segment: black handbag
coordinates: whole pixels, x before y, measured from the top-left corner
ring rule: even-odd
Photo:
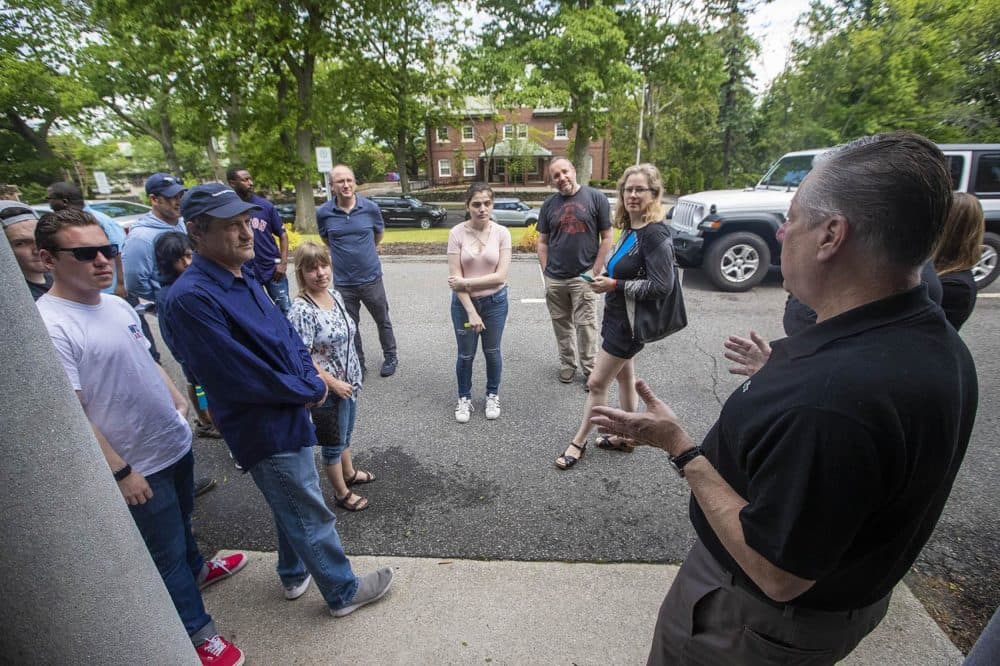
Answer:
[[[687,324],[687,318],[678,269],[674,265],[674,287],[667,296],[660,298],[635,301],[635,313],[633,325],[633,336],[636,341],[644,344],[662,339],[684,328]]]

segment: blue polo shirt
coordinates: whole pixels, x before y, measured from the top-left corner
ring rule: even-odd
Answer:
[[[253,264],[257,277],[263,282],[271,282],[275,271],[276,262],[280,257],[280,251],[274,237],[283,237],[286,233],[283,222],[280,215],[270,201],[253,193],[248,201],[259,207],[259,210],[250,210],[250,222],[254,235],[254,253]]]
[[[205,389],[215,422],[238,463],[247,470],[264,458],[283,451],[293,451],[316,444],[315,430],[304,405],[319,400],[326,390],[313,365],[312,358],[288,320],[271,300],[246,264],[241,278],[196,253],[193,262],[174,283],[165,300],[161,320],[182,362],[201,383]]]
[[[356,206],[348,213],[339,208],[335,199],[322,205],[317,211],[317,223],[319,232],[329,245],[334,273],[335,286],[356,286],[370,283],[381,277],[382,272],[374,238],[385,230],[381,212],[376,204],[363,196],[356,195]]]

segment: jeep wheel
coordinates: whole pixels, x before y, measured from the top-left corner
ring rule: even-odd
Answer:
[[[421,229],[430,229],[432,226],[432,221],[428,218],[419,218],[418,224]]]
[[[757,235],[749,232],[739,232],[723,236],[709,247],[703,262],[703,267],[712,283],[720,290],[730,292],[740,292],[747,291],[761,282],[767,274],[770,264],[770,249],[765,241]]]
[[[1000,256],[1000,235],[990,232],[985,232],[983,240],[981,256],[978,263],[971,268],[977,289],[981,290],[992,283],[1000,274],[998,270],[998,256]]]

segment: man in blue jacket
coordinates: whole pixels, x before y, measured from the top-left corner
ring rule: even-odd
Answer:
[[[191,264],[170,288],[160,317],[179,355],[206,390],[216,424],[240,466],[249,472],[275,516],[278,548],[278,573],[288,600],[300,597],[314,578],[333,615],[339,618],[381,598],[392,581],[392,569],[384,568],[360,577],[355,576],[341,545],[334,516],[323,500],[312,447],[318,442],[307,408],[324,403],[328,392],[298,334],[267,295],[247,262],[253,257],[254,247],[249,211],[256,207],[219,182],[193,187],[183,198],[181,209],[197,251]]]
[[[149,301],[154,301],[159,284],[156,278],[156,265],[154,253],[154,246],[156,238],[163,233],[170,231],[186,233],[186,229],[181,217],[180,206],[181,196],[187,190],[180,179],[165,173],[155,173],[146,180],[145,187],[152,210],[135,221],[130,228],[122,259],[124,268],[126,289],[130,294]]]

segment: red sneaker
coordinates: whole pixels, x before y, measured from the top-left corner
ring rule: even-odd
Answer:
[[[196,647],[196,651],[203,666],[241,666],[244,662],[244,655],[242,651],[220,635],[216,635]]]
[[[248,557],[243,553],[239,552],[228,556],[207,561],[206,563],[207,573],[198,583],[201,590],[212,584],[231,576],[245,567],[248,562]]]

